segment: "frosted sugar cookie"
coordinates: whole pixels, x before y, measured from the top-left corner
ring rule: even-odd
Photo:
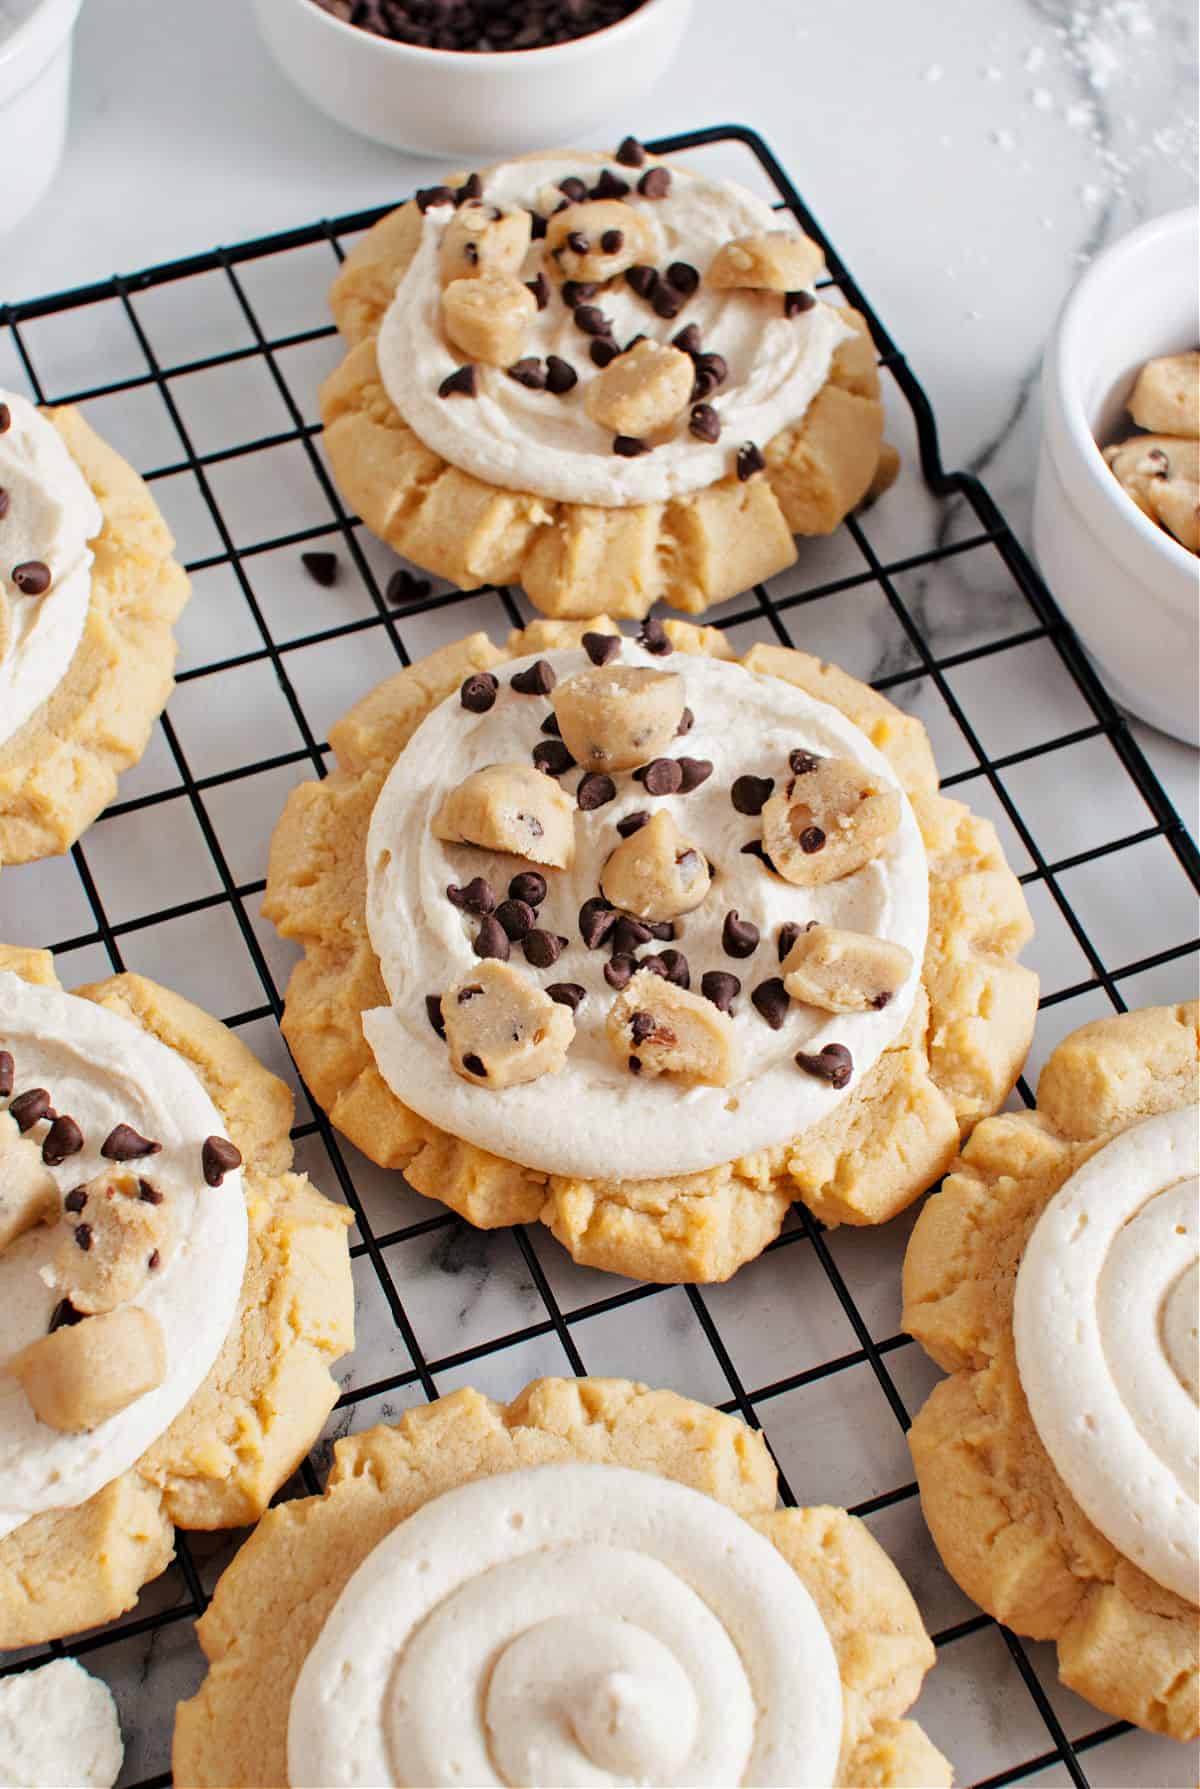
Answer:
[[[989,825],[940,795],[924,729],[862,684],[804,654],[756,644],[739,663],[717,631],[651,620],[634,639],[603,619],[593,627],[540,621],[497,648],[479,633],[384,682],[331,730],[337,772],[293,791],[273,840],[264,912],[305,950],[288,990],[284,1030],[313,1093],[359,1149],[482,1227],[541,1219],[581,1262],[655,1281],[723,1279],[772,1240],[796,1198],[829,1222],[879,1223],[909,1203],[944,1171],[969,1123],[1003,1103],[1029,1044],[1036,980],[1014,961],[1031,930],[1026,906]]]
[[[862,317],[816,296],[822,253],[787,217],[734,183],[713,183],[626,142],[616,157],[581,151],[542,152],[425,190],[370,230],[351,251],[330,296],[348,356],[321,388],[326,447],[342,493],[377,535],[413,561],[467,589],[486,582],[523,584],[537,607],[552,616],[644,616],[657,598],[695,614],[793,563],[794,535],[830,533],[871,488],[882,489],[896,475],[896,454],[882,444],[883,410],[873,348]]]
[[[171,629],[189,596],[187,578],[172,557],[173,540],[148,489],[127,464],[69,407],[40,412],[24,398],[0,389],[0,864],[34,860],[68,849],[115,794],[118,772],[138,762],[172,688],[175,645]]]
[[[948,1569],[971,1596],[1021,1634],[1056,1641],[1062,1680],[1106,1712],[1182,1740],[1200,1732],[1198,1669],[1200,1418],[1197,1411],[1200,1158],[1196,1007],[1150,1008],[1084,1026],[1056,1048],[1040,1076],[1038,1111],[987,1119],[977,1126],[953,1174],[920,1215],[904,1265],[905,1325],[948,1373],[912,1424],[911,1441],[926,1518]]]
[[[776,1510],[774,1469],[762,1438],[735,1419],[675,1395],[616,1380],[538,1380],[506,1407],[467,1389],[338,1444],[326,1494],[272,1509],[222,1579],[197,1631],[211,1668],[197,1695],[178,1707],[173,1762],[176,1781],[193,1785],[551,1784],[601,1782],[828,1785],[949,1784],[951,1768],[906,1714],[935,1655],[901,1577],[863,1525],[837,1508]]]
[[[291,1097],[223,1025],[153,982],[123,974],[68,994],[59,989],[48,953],[0,948],[0,1650],[74,1633],[121,1614],[172,1558],[172,1527],[215,1528],[253,1522],[311,1444],[335,1400],[331,1363],[352,1346],[353,1314],[345,1213],[290,1170]]]

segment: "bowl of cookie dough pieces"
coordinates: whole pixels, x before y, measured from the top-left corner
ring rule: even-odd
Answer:
[[[1200,561],[1197,557],[1200,491],[1200,371],[1197,268],[1200,255],[1200,212],[1188,208],[1150,221],[1113,245],[1091,266],[1067,300],[1044,356],[1042,446],[1035,493],[1034,544],[1039,566],[1116,699],[1133,713],[1192,745],[1200,744]]]

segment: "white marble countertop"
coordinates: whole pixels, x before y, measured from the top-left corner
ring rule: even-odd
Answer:
[[[980,470],[1022,540],[1028,540],[1040,348],[1066,290],[1096,250],[1143,218],[1195,201],[1194,10],[1187,0],[931,0],[809,7],[796,0],[696,0],[694,31],[654,98],[592,134],[596,144],[736,120],[756,127],[791,174],[925,386],[937,413],[946,464]],[[430,164],[384,152],[329,125],[288,88],[256,42],[246,0],[84,0],[68,157],[45,205],[0,246],[0,299],[17,300],[390,200],[427,178]],[[711,1402],[728,1401],[737,1376],[802,1498],[861,1506],[911,1582],[930,1629],[950,1636],[917,1711],[969,1781],[1004,1774],[1048,1749],[1047,1731],[994,1628],[958,1630],[977,1613],[939,1568],[919,1517],[905,1442],[813,1247],[800,1233],[721,1288],[651,1291],[575,1267],[549,1238],[534,1238],[539,1261],[588,1371],[650,1377]],[[0,938],[30,944],[75,941],[57,960],[68,986],[108,972],[93,905],[101,900],[127,966],[158,977],[225,1016],[253,1014],[242,1034],[281,1074],[290,1072],[262,987],[180,782],[179,750],[197,779],[236,894],[277,989],[295,957],[258,918],[267,839],[288,786],[312,770],[233,576],[212,564],[180,625],[182,680],[169,707],[176,748],[156,739],[85,843],[91,893],[68,857],[0,876]],[[1163,839],[1136,842],[1150,820],[1103,735],[1005,769],[1002,781],[1107,965],[1129,966],[1195,938],[1195,903]],[[843,529],[775,583],[782,599],[843,576],[857,588],[787,612],[799,640],[864,677],[893,677],[890,694],[925,720],[954,793],[996,818],[1039,927],[1028,955],[1050,1000],[1040,1018],[1029,1077],[1064,1031],[1111,1010],[1058,905],[955,724]],[[573,1370],[515,1239],[449,1224],[386,1242],[386,1267],[440,1392],[468,1383],[507,1397],[537,1373]],[[287,551],[262,551],[244,562],[315,738],[381,675],[375,628],[312,644],[307,636],[373,612],[352,578],[317,592]],[[1071,735],[1091,718],[1047,640],[956,665],[947,680],[992,758]],[[88,1655],[117,1692],[129,1747],[125,1783],[167,1770],[171,1707],[199,1681],[201,1662],[186,1619]],[[896,587],[940,658],[1020,630],[1031,618],[991,547],[897,577]],[[910,1219],[875,1231],[835,1231],[826,1244],[910,1411],[937,1374],[899,1331],[898,1266]],[[215,468],[212,479],[239,548],[302,526],[331,529],[329,507],[294,446]],[[331,1416],[326,1439],[422,1399],[420,1379],[368,1257],[359,1253],[357,1353],[338,1370],[347,1391],[397,1376],[396,1387]],[[212,374],[172,382],[200,453],[263,434],[268,381]],[[880,560],[904,559],[960,525],[922,491],[895,391],[891,419],[907,461],[904,481],[861,525]],[[1094,1789],[1195,1784],[1195,1751],[1131,1733],[1084,1752]],[[247,274],[270,331],[318,327],[332,259],[324,245],[292,267]],[[137,303],[152,335],[183,361],[199,332],[240,327],[195,289],[178,308],[167,287]],[[154,392],[92,418],[144,466],[180,457]],[[68,366],[65,389],[103,382],[111,340],[80,311],[73,335],[32,324],[35,351]],[[356,1186],[377,1239],[439,1212],[347,1150]],[[189,562],[221,555],[186,473],[155,485]],[[498,598],[401,622],[409,650],[421,653],[470,625],[506,630]],[[1194,822],[1199,755],[1139,727],[1135,730],[1185,818]],[[1093,1736],[1106,1722],[1058,1684],[1050,1646],[1024,1649],[1068,1735]],[[1130,1005],[1180,998],[1194,986],[1194,958],[1133,972],[1120,986]],[[334,344],[318,341],[288,363],[306,417]],[[299,1162],[334,1193],[338,1178],[317,1134],[302,1139]],[[178,1569],[149,1589],[137,1613],[184,1606]],[[208,1589],[230,1543],[217,1536],[192,1545]],[[230,782],[236,766],[289,748],[300,762]],[[1072,1780],[1060,1761],[1022,1779],[1048,1789]],[[204,665],[237,654],[239,666],[206,683]],[[760,618],[735,629],[741,646],[770,629]],[[1122,852],[1084,862],[1098,842],[1119,839]],[[377,574],[395,561],[364,541]],[[14,371],[0,332],[0,384]]]

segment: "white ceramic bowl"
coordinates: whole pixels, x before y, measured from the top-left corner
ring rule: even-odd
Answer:
[[[450,52],[421,48],[383,38],[338,20],[311,0],[254,0],[260,34],[281,69],[306,98],[340,124],[392,147],[434,156],[482,158],[569,144],[572,136],[644,96],[674,57],[690,13],[692,0],[648,0],[621,22],[585,37],[541,49],[490,53]]]
[[[1144,224],[1105,251],[1080,280],[1063,308],[1044,357],[1042,438],[1035,494],[1033,540],[1041,571],[1117,702],[1157,727],[1195,746],[1200,739],[1200,562],[1147,518],[1117,484],[1098,447],[1133,426],[1123,409],[1139,369],[1147,359],[1197,346],[1200,212],[1184,209]]]
[[[82,0],[37,0],[24,15],[20,4],[15,9],[22,22],[8,35],[0,22],[0,234],[13,227],[41,199],[51,182],[61,159],[67,126],[72,36]]]

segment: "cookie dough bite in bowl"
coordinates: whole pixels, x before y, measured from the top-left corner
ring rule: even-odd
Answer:
[[[967,1593],[1019,1634],[1056,1642],[1062,1681],[1106,1713],[1184,1741],[1200,1732],[1200,1597],[1197,1370],[1200,1119],[1196,1004],[1140,1010],[1084,1026],[1061,1042],[1041,1071],[1037,1111],[988,1118],[978,1125],[954,1170],[917,1219],[904,1267],[904,1326],[948,1373],[912,1423],[911,1443],[924,1512],[946,1568]]]
[[[696,614],[789,566],[797,556],[793,536],[831,532],[870,489],[891,481],[896,457],[882,444],[883,410],[873,347],[861,316],[816,297],[822,251],[751,192],[652,157],[630,138],[612,155],[573,150],[538,153],[428,187],[369,231],[349,254],[330,297],[348,354],[321,389],[326,448],[345,499],[394,550],[461,587],[521,583],[538,609],[555,617],[644,616],[657,599]]]
[[[68,850],[115,794],[118,773],[139,761],[172,688],[176,647],[171,629],[189,596],[188,580],[172,557],[173,540],[146,485],[71,407],[39,411],[23,397],[0,389],[0,487],[6,500],[0,519],[0,863],[22,863]]]
[[[498,648],[482,633],[442,649],[384,682],[330,730],[337,771],[292,792],[272,842],[264,913],[305,952],[288,985],[284,1031],[312,1094],[359,1149],[480,1227],[542,1221],[580,1262],[655,1282],[723,1280],[775,1238],[794,1199],[830,1223],[877,1224],[909,1204],[944,1171],[972,1122],[1003,1104],[1029,1047],[1037,981],[1016,959],[1031,930],[1027,908],[990,825],[939,794],[923,728],[863,684],[803,653],[755,644],[740,662],[717,630],[649,619],[635,637],[604,618],[594,624],[538,621]]]
[[[738,1420],[670,1392],[610,1379],[537,1380],[506,1406],[467,1389],[337,1444],[326,1494],[272,1509],[223,1577],[197,1631],[211,1668],[196,1697],[178,1706],[173,1759],[175,1780],[202,1789],[241,1785],[544,1784],[587,1782],[948,1786],[952,1769],[916,1723],[904,1718],[936,1656],[907,1587],[864,1525],[838,1508],[777,1509],[775,1472],[764,1440]]]
[[[353,1304],[346,1234],[349,1215],[291,1170],[291,1095],[221,1023],[154,983],[129,973],[67,993],[59,988],[48,953],[0,947],[0,1652],[72,1634],[122,1614],[172,1559],[173,1528],[211,1529],[254,1522],[317,1436],[337,1394],[330,1367],[353,1344]]]

